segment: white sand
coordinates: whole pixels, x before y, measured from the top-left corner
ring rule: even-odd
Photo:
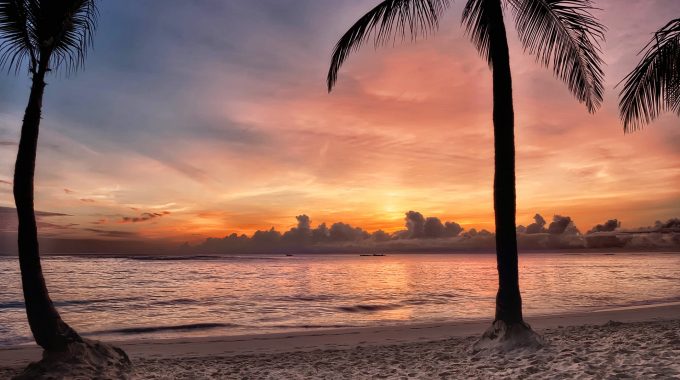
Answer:
[[[506,353],[472,353],[471,346],[491,322],[485,322],[415,325],[357,329],[341,329],[311,332],[140,342],[116,342],[131,355],[135,369],[132,377],[138,379],[272,378],[276,379],[317,378],[341,379],[386,378],[453,378],[495,379],[508,378],[551,379],[555,378],[612,379],[630,378],[639,379],[680,379],[680,304],[670,304],[661,306],[623,309],[579,314],[528,318],[529,323],[544,336],[549,345],[538,351],[514,351]],[[30,361],[40,357],[37,347],[15,347],[0,350],[0,379],[11,377]]]

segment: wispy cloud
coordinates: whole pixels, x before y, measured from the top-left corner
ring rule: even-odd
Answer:
[[[438,33],[418,43],[363,50],[346,61],[336,91],[328,95],[323,84],[333,45],[345,30],[371,6],[365,0],[233,1],[169,1],[162,11],[149,2],[131,8],[120,2],[103,2],[100,28],[84,71],[71,78],[49,77],[36,174],[36,208],[72,215],[69,222],[85,225],[109,223],[146,237],[201,238],[229,231],[249,233],[266,227],[291,228],[291,217],[305,211],[321,219],[393,232],[402,228],[403,210],[413,209],[460,223],[464,228],[493,229],[492,183],[493,173],[491,73],[459,26],[462,2],[456,2],[442,22]],[[523,52],[515,36],[510,38],[517,133],[518,219],[530,221],[536,209],[563,214],[591,227],[611,213],[632,224],[648,225],[680,214],[680,182],[677,117],[670,114],[640,133],[624,136],[617,114],[615,85],[640,59],[635,55],[669,16],[680,12],[680,3],[675,0],[628,2],[601,0],[599,15],[607,26],[605,106],[595,115],[590,115],[550,73]],[[0,76],[0,178],[12,179],[18,133],[29,84],[27,77]],[[0,191],[0,205],[13,204],[5,185]],[[151,216],[166,210],[172,215]]]
[[[164,212],[144,213],[140,215],[142,216],[136,217],[123,217],[120,223],[136,223],[148,221],[152,219],[158,218],[171,214],[169,211],[162,211]]]
[[[137,233],[129,231],[111,230],[98,229],[90,228],[85,228],[84,230],[95,234],[100,237],[121,238],[129,238],[138,237]]]

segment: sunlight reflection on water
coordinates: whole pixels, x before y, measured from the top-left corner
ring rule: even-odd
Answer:
[[[258,333],[315,328],[490,318],[493,314],[496,283],[495,256],[487,254],[462,255],[434,254],[396,254],[383,257],[360,257],[356,255],[321,255],[232,257],[216,260],[135,260],[131,259],[55,257],[44,259],[44,269],[51,295],[66,321],[85,334],[109,339],[223,335]],[[533,315],[661,302],[680,301],[680,254],[525,254],[520,257],[520,272],[525,314]],[[28,342],[30,334],[25,320],[17,259],[0,257],[0,269],[5,285],[0,290],[0,345]]]

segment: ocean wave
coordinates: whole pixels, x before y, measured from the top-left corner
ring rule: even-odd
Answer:
[[[99,304],[99,303],[106,304],[114,303],[119,302],[126,303],[131,302],[144,301],[146,298],[138,297],[123,297],[119,298],[109,298],[93,299],[71,300],[62,300],[54,301],[55,306],[59,307],[66,306],[84,305]]]
[[[290,324],[288,325],[280,325],[264,326],[267,327],[282,329],[321,329],[342,328],[346,328],[359,327],[359,325],[337,324]]]
[[[21,345],[33,342],[33,338],[26,336],[9,336],[3,335],[2,339],[0,339],[0,348],[11,347],[18,346],[16,345]]]
[[[335,309],[345,312],[354,313],[367,313],[380,311],[391,310],[397,309],[403,306],[394,304],[382,305],[359,304],[351,306],[339,306]]]
[[[79,306],[98,304],[105,304],[109,307],[111,303],[126,303],[146,300],[141,297],[122,297],[120,298],[94,299],[68,300],[57,300],[53,302],[56,307]],[[0,302],[0,310],[5,309],[24,309],[24,301],[18,301],[14,300],[12,301]]]
[[[607,306],[611,308],[626,308],[630,307],[651,306],[660,305],[664,304],[680,302],[680,295],[675,297],[656,298],[654,299],[644,300],[619,303]]]
[[[328,294],[306,295],[299,294],[297,295],[287,295],[275,297],[267,296],[263,296],[260,298],[264,299],[277,302],[304,302],[331,301],[337,298],[333,295]]]
[[[155,301],[148,304],[155,306],[171,306],[184,305],[199,304],[203,305],[208,303],[206,301],[194,299],[186,298],[174,298],[172,299]]]
[[[116,329],[104,330],[90,332],[89,334],[110,334],[114,333],[119,334],[134,334],[151,333],[169,331],[184,331],[205,330],[221,328],[238,327],[241,325],[229,323],[196,323],[194,324],[171,325],[161,326],[154,326],[132,327]]]
[[[15,309],[24,308],[24,302],[22,301],[9,301],[5,302],[0,302],[0,310],[3,309]]]

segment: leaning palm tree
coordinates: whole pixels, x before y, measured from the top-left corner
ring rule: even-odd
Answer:
[[[493,115],[495,158],[494,198],[497,262],[499,285],[496,300],[495,321],[480,343],[505,346],[538,341],[537,337],[523,319],[518,274],[518,256],[515,221],[516,209],[515,174],[514,117],[509,52],[504,21],[504,8],[513,10],[516,28],[525,50],[535,55],[539,63],[552,69],[555,76],[564,81],[571,92],[592,113],[600,106],[603,94],[603,75],[599,44],[604,38],[604,28],[590,12],[593,8],[590,0],[468,0],[463,12],[462,21],[475,47],[493,71]],[[441,15],[453,0],[385,0],[362,17],[344,34],[335,47],[327,79],[328,91],[332,90],[338,78],[338,71],[349,55],[372,37],[376,46],[409,36],[411,40],[426,35],[438,27]]]
[[[34,178],[38,137],[46,74],[59,70],[71,73],[82,66],[96,26],[98,12],[94,0],[0,0],[0,66],[16,73],[26,66],[33,82],[24,116],[15,168],[13,189],[19,223],[18,230],[19,258],[24,298],[29,325],[36,342],[48,353],[72,351],[71,344],[89,345],[76,331],[63,321],[50,298],[42,272],[39,252],[37,228],[34,207]]]
[[[641,129],[645,125],[651,123],[664,112],[673,112],[680,116],[680,18],[671,21],[655,33],[654,37],[642,51],[646,50],[645,54],[635,69],[624,78],[625,83],[620,95],[619,109],[626,133]]]

